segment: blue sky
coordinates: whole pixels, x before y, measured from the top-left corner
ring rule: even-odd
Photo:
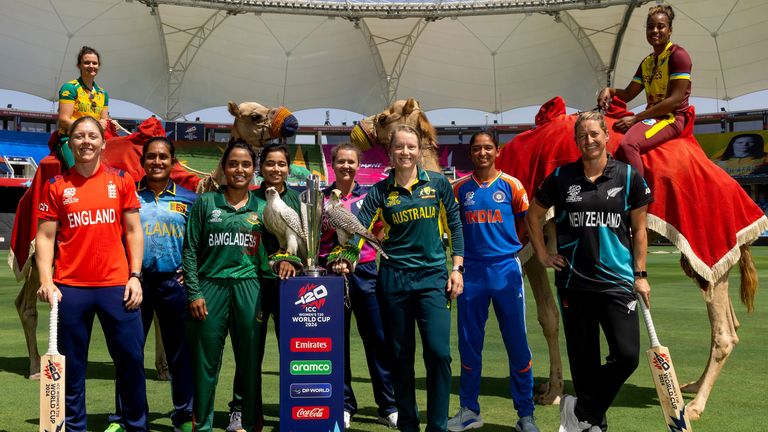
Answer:
[[[495,119],[501,124],[509,124],[532,123],[539,106],[514,109],[497,115],[475,110],[457,109],[444,109],[428,111],[427,114],[433,124],[440,126],[450,125],[452,120],[458,125],[477,125],[492,124]],[[720,107],[725,107],[729,111],[736,111],[760,109],[768,109],[768,89],[726,101],[707,98],[691,98],[691,103],[696,106],[697,114],[718,112]],[[15,109],[45,112],[56,112],[56,103],[42,98],[10,90],[0,89],[0,108],[12,104]],[[110,99],[110,112],[113,117],[145,119],[153,113],[140,106],[116,99]],[[224,106],[197,111],[186,115],[187,120],[193,121],[199,116],[201,121],[215,123],[230,123],[233,119]],[[313,109],[294,112],[301,125],[322,125],[325,120],[325,109]],[[349,111],[330,109],[330,120],[333,125],[340,125],[343,121],[350,125],[354,121],[360,119],[362,115]],[[632,107],[636,108],[643,103],[642,97],[638,97]]]

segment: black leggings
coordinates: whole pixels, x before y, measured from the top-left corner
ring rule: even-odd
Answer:
[[[571,374],[576,395],[578,399],[575,412],[580,421],[586,421],[593,425],[599,425],[621,387],[638,366],[639,356],[639,326],[636,303],[633,293],[572,292],[560,290],[561,306]],[[602,365],[600,347],[600,327],[608,343],[609,351],[605,364]]]

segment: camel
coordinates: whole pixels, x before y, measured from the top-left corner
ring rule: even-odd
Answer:
[[[350,135],[350,139],[353,144],[364,151],[376,145],[389,149],[390,134],[397,125],[405,124],[414,127],[421,135],[421,145],[422,153],[421,166],[425,169],[441,172],[441,168],[439,162],[437,136],[435,129],[430,123],[421,108],[419,102],[412,98],[394,101],[386,110],[378,114],[364,118],[353,129]]]
[[[412,98],[405,100],[398,100],[381,113],[366,118],[353,128],[351,135],[351,142],[364,151],[376,144],[388,148],[390,134],[398,124],[406,124],[413,127],[422,134],[422,168],[440,172],[437,137],[436,131],[422,111],[418,102]],[[562,365],[558,342],[559,322],[559,315],[545,269],[535,260],[527,260],[523,267],[529,279],[537,306],[537,315],[548,345],[550,363],[548,382],[542,385],[535,399],[539,404],[549,404],[558,403],[563,389],[563,380]]]
[[[686,275],[695,279],[703,294],[711,326],[710,358],[705,369],[698,379],[682,386],[681,390],[697,394],[686,407],[690,420],[700,419],[713,386],[730,354],[739,340],[737,333],[739,326],[728,292],[728,276],[731,268],[738,263],[741,271],[741,299],[748,312],[753,309],[757,275],[749,246],[768,226],[768,220],[760,209],[731,177],[707,158],[692,134],[694,114],[692,106],[686,117],[686,126],[680,137],[666,143],[642,156],[646,171],[645,178],[654,195],[656,201],[649,206],[648,227],[670,240],[681,252],[681,265]],[[564,100],[556,98],[544,104],[536,118],[536,127],[517,136],[503,147],[497,163],[498,167],[521,180],[527,190],[532,191],[555,167],[578,159],[579,154],[574,141],[575,114],[566,116]],[[614,99],[606,115],[609,132],[609,152],[613,153],[621,139],[621,133],[612,129],[613,122],[629,114],[623,101]],[[529,259],[526,268],[534,292],[542,287],[533,283],[536,278],[543,284],[547,274],[540,265],[532,265],[537,259]],[[555,304],[538,304],[538,309],[549,308],[546,314],[557,316]],[[544,333],[550,346],[557,343],[556,332],[552,334]],[[521,259],[530,258],[532,252],[529,244],[521,255]],[[550,392],[559,385],[550,378]]]
[[[38,380],[40,371],[40,359],[36,334],[38,317],[36,292],[39,285],[39,275],[34,264],[34,240],[38,221],[37,208],[44,181],[61,172],[60,164],[53,153],[42,160],[30,187],[18,204],[8,261],[22,287],[14,303],[23,327],[29,358],[29,379]],[[239,104],[229,101],[228,108],[234,119],[231,136],[236,139],[241,138],[248,142],[257,152],[264,143],[271,139],[293,136],[298,128],[297,119],[284,107],[271,108],[251,101]],[[135,179],[140,179],[144,174],[139,160],[143,143],[150,137],[166,134],[158,119],[150,118],[140,125],[138,132],[119,138],[116,132],[108,134],[107,145],[102,157],[105,164],[127,171]],[[174,182],[191,190],[206,191],[217,185],[213,173],[203,180],[177,163],[171,175]],[[159,333],[156,332],[156,368],[161,379],[167,379],[167,364]]]

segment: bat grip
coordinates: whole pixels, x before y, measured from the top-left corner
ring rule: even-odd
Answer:
[[[57,346],[58,311],[59,305],[58,293],[53,293],[53,304],[50,312],[49,321],[49,339],[48,354],[59,354]]]
[[[636,297],[642,313],[647,329],[650,341],[651,347],[656,347],[660,346],[660,342],[659,342],[649,309],[647,307],[641,295],[637,294]]]

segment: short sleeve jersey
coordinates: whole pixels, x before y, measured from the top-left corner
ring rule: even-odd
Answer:
[[[610,158],[602,175],[592,182],[584,174],[581,160],[559,167],[543,181],[534,197],[546,208],[554,206],[558,253],[567,259],[567,264],[563,270],[556,272],[556,286],[560,289],[611,292],[631,292],[634,284],[634,265],[630,229],[630,211],[653,202],[651,192],[641,175],[628,165]]]
[[[455,181],[453,188],[459,206],[465,241],[465,259],[492,259],[509,258],[522,248],[516,229],[516,218],[526,215],[529,205],[527,194],[522,184],[516,178],[500,172],[497,177],[488,182],[481,182],[472,174]]]
[[[70,104],[75,105],[71,119],[74,120],[84,116],[90,116],[96,119],[101,119],[101,113],[109,104],[109,99],[106,91],[94,82],[92,91],[89,93],[81,78],[64,83],[59,92],[59,104]],[[68,131],[59,130],[60,134],[66,134]]]
[[[464,256],[464,244],[457,204],[450,183],[442,174],[419,169],[416,182],[408,187],[397,185],[394,179],[395,173],[393,169],[387,178],[375,184],[369,191],[358,214],[358,218],[362,224],[370,229],[378,220],[382,220],[385,236],[383,243],[383,249],[389,257],[380,261],[380,265],[398,269],[411,270],[419,270],[428,267],[445,266],[446,255],[442,240],[443,233],[448,233],[453,256]]]
[[[689,54],[681,47],[670,42],[658,57],[652,53],[644,59],[636,70],[632,81],[644,86],[647,100],[647,108],[651,107],[667,97],[669,84],[673,80],[684,80],[688,81],[684,97],[679,106],[673,112],[677,114],[683,114],[688,108],[691,89],[691,77],[692,63]]]
[[[138,195],[141,205],[140,214],[144,239],[144,251],[142,269],[143,273],[166,273],[175,272],[182,267],[182,253],[186,224],[193,204],[197,198],[194,193],[170,181],[165,189],[159,195],[147,187],[146,179],[142,179],[137,186]]]
[[[123,213],[140,208],[134,181],[128,173],[101,165],[91,177],[85,178],[74,169],[50,179],[46,185],[39,207],[41,220],[58,221],[57,250],[53,279],[55,283],[83,287],[118,286],[127,284],[129,270],[126,252],[123,242]]]
[[[352,191],[347,197],[341,197],[341,204],[355,216],[358,214],[367,193],[356,181]],[[334,247],[338,246],[338,240],[335,229],[329,226],[327,221],[324,217],[323,221],[319,255],[323,257],[327,257]],[[375,261],[376,257],[376,251],[365,241],[360,251],[359,264]],[[325,201],[329,198],[333,190],[336,189],[336,184],[334,183],[323,191]],[[372,231],[377,232],[382,228],[380,223]]]

